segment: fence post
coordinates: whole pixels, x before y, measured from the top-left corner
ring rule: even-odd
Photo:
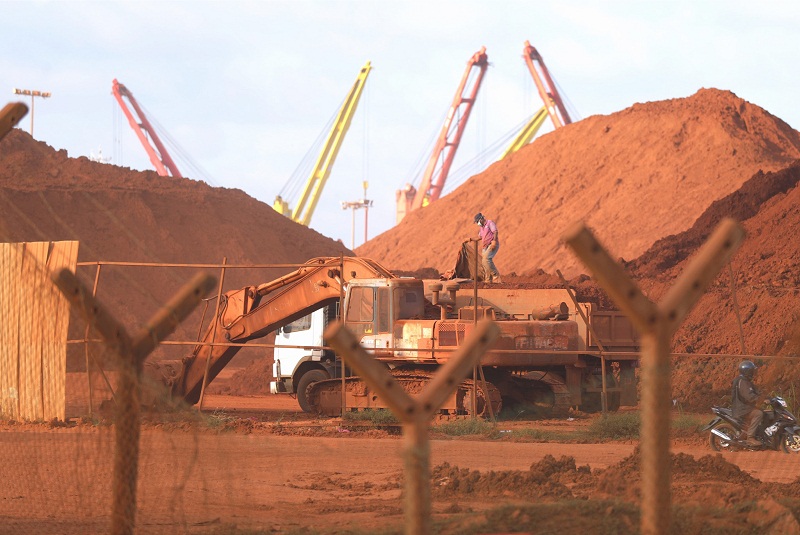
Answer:
[[[25,104],[17,102],[18,103],[8,103],[0,112],[0,140],[27,114],[28,108]]]
[[[225,278],[225,267],[227,263],[227,257],[223,257],[220,279],[218,289],[214,315],[212,318],[212,331],[211,342],[213,343],[216,338],[216,331],[218,323],[221,297]],[[202,411],[203,407],[205,389],[206,389],[211,359],[211,354],[213,354],[213,348],[212,346],[209,357],[206,360],[204,373],[198,405],[198,410]]]
[[[183,287],[132,339],[125,329],[82,284],[70,270],[64,269],[52,275],[52,280],[70,302],[76,312],[82,313],[88,324],[97,330],[108,347],[117,358],[120,369],[116,408],[112,519],[111,533],[116,534],[133,534],[135,530],[136,498],[140,428],[140,381],[144,360],[193,310],[205,294],[213,288],[215,281],[210,275],[198,274]]]
[[[665,534],[669,532],[671,507],[670,484],[669,431],[671,399],[670,376],[670,340],[694,304],[732,256],[744,238],[744,229],[731,219],[726,219],[721,222],[695,257],[658,305],[651,302],[598,242],[589,230],[580,222],[564,233],[563,239],[594,273],[596,279],[641,333],[642,356],[641,361],[642,374],[641,477],[642,483],[641,532],[645,534]]]
[[[430,451],[428,432],[430,421],[435,413],[465,378],[481,357],[491,346],[499,334],[499,327],[490,320],[483,320],[445,364],[438,370],[417,398],[413,398],[403,390],[384,366],[367,353],[353,333],[340,321],[329,326],[324,335],[330,346],[334,348],[379,396],[402,423],[404,439],[405,511],[406,534],[411,535],[425,535],[432,532],[431,508],[430,469],[429,463]]]

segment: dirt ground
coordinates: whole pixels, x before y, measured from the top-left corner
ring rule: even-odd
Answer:
[[[317,419],[298,411],[295,400],[287,396],[208,396],[204,400],[202,425],[183,414],[170,419],[145,417],[139,462],[137,533],[403,533],[403,436],[395,427],[371,427],[335,418]],[[638,531],[639,473],[636,440],[591,442],[524,438],[520,430],[566,433],[588,427],[595,417],[579,416],[566,419],[499,422],[492,434],[457,438],[432,431],[430,459],[435,530],[439,533],[616,533]],[[113,427],[100,424],[54,425],[5,423],[0,428],[0,469],[5,482],[0,488],[0,519],[3,533],[100,533],[109,531]],[[673,439],[673,532],[729,533],[743,526],[748,533],[800,533],[800,465],[796,456],[775,452],[712,454],[704,435],[689,433]]]

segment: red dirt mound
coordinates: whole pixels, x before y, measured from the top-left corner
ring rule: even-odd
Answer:
[[[728,269],[723,270],[706,293],[702,296],[673,339],[673,352],[693,354],[677,359],[673,375],[673,394],[688,408],[705,408],[709,405],[729,400],[729,390],[740,355],[781,355],[789,360],[756,359],[761,368],[757,381],[764,392],[779,392],[796,402],[795,390],[800,366],[800,303],[800,245],[794,233],[800,226],[800,161],[774,173],[757,173],[737,191],[713,203],[689,230],[662,239],[639,258],[627,264],[628,270],[652,300],[658,301],[685,269],[695,253],[723,217],[731,217],[741,222],[747,236]],[[696,354],[728,354],[730,358],[705,358]]]
[[[712,202],[736,190],[757,171],[777,171],[800,157],[800,134],[778,118],[727,91],[703,88],[692,97],[640,104],[607,116],[592,116],[544,136],[470,180],[448,195],[423,209],[411,213],[402,223],[356,249],[358,255],[376,258],[392,270],[414,270],[432,266],[444,273],[461,242],[477,234],[471,218],[478,210],[498,223],[501,245],[496,261],[501,272],[522,274],[540,268],[552,273],[559,268],[568,278],[586,270],[560,240],[564,229],[577,220],[585,220],[602,242],[624,259],[635,259],[660,238],[686,230]]]
[[[250,197],[241,190],[212,187],[205,183],[184,178],[161,177],[154,172],[143,172],[91,161],[85,157],[69,158],[65,150],[58,151],[15,128],[0,143],[0,239],[6,242],[72,240],[80,241],[78,261],[100,261],[221,264],[224,257],[228,264],[299,264],[317,256],[353,255],[342,244],[276,213],[271,207]],[[195,273],[187,268],[156,269],[104,266],[99,280],[98,297],[124,325],[133,330],[141,325]],[[225,291],[274,279],[290,269],[228,270],[225,276]],[[200,313],[184,323],[176,336],[185,339],[196,339]],[[95,268],[79,267],[78,272],[90,289],[94,280]],[[72,321],[73,335],[83,338],[83,327],[73,328],[78,322]],[[221,270],[214,268],[206,270],[219,277]]]

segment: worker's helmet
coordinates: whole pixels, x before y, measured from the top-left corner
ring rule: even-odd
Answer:
[[[483,213],[477,213],[474,217],[474,223],[478,224],[479,223],[484,219],[484,216],[481,214]]]
[[[739,373],[743,376],[748,379],[753,379],[757,366],[753,362],[749,360],[744,360],[739,365]]]

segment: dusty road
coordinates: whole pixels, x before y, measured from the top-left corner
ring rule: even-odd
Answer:
[[[374,436],[343,432],[330,436],[313,436],[319,424],[291,411],[285,398],[266,408],[262,399],[238,400],[207,398],[204,410],[215,414],[264,410],[271,425],[279,420],[287,423],[281,434],[266,430],[264,422],[255,422],[252,428],[215,433],[180,424],[146,427],[142,433],[139,469],[138,533],[203,533],[231,527],[289,532],[311,526],[324,533],[356,527],[366,530],[390,527],[402,531],[402,437],[378,433]],[[0,471],[5,482],[0,488],[0,519],[12,532],[67,533],[108,532],[112,489],[113,427],[48,428],[40,426],[4,427],[0,431]],[[617,464],[634,452],[634,443],[571,444],[449,439],[431,441],[431,467],[444,463],[483,472],[510,470],[526,471],[545,456],[573,456],[577,466],[588,465],[594,471]],[[723,458],[762,481],[788,483],[800,476],[799,457],[778,452],[727,454]],[[706,445],[675,445],[671,451],[687,453],[697,458],[713,453]],[[436,500],[432,508],[437,515],[453,509],[453,500]],[[477,499],[468,505],[475,511],[487,506]]]

